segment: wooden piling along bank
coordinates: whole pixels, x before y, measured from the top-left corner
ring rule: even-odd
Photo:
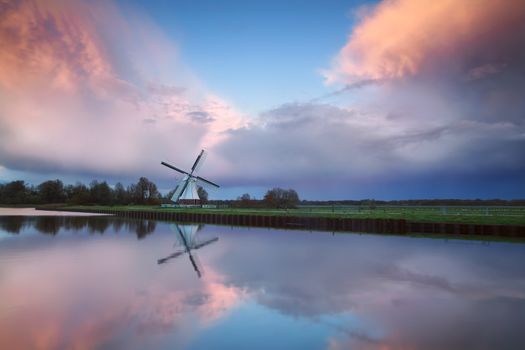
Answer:
[[[331,231],[345,231],[394,234],[424,234],[457,235],[493,236],[510,237],[518,237],[525,238],[525,226],[451,223],[425,222],[414,222],[401,219],[373,219],[351,218],[306,217],[298,216],[278,216],[243,214],[234,214],[187,212],[173,212],[160,210],[156,211],[144,211],[104,209],[71,209],[57,208],[58,211],[88,212],[92,213],[111,214],[120,217],[151,220],[172,221],[183,223],[201,223],[219,225],[263,227],[308,230]]]

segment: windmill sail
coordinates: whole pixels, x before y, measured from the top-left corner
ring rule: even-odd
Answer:
[[[200,154],[199,155],[195,161],[191,169],[191,171],[192,173],[198,170],[199,170],[203,163],[206,158],[206,154],[205,150],[201,150]]]
[[[178,201],[181,196],[181,195],[184,190],[189,179],[189,177],[190,176],[186,175],[184,177],[179,183],[176,188],[174,193],[171,198],[172,201],[174,202]]]
[[[219,188],[220,186],[214,183],[199,176],[196,176],[196,179],[201,183],[205,185],[209,185]]]
[[[194,172],[198,170],[202,165],[207,153],[202,149],[191,167],[191,172],[187,172],[163,161],[161,164],[184,175],[183,179],[179,182],[171,199],[173,202],[177,202],[181,201],[181,203],[194,205],[199,203],[200,200],[197,189],[197,183],[204,185],[210,185],[218,188],[220,186],[210,181],[199,176],[194,175]]]

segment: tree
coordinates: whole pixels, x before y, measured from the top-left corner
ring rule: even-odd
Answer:
[[[145,177],[141,177],[137,183],[138,184],[131,185],[128,189],[133,200],[137,204],[158,204],[160,201],[160,193],[159,193],[156,185]]]
[[[126,190],[123,185],[119,182],[115,184],[114,192],[114,202],[117,204],[127,204],[129,199],[129,196]]]
[[[377,205],[375,200],[371,199],[365,199],[367,200],[363,200],[362,203],[368,209],[372,210],[376,209]]]
[[[208,201],[208,193],[202,186],[198,186],[197,188],[197,192],[202,204],[206,204]]]
[[[167,204],[171,204],[173,203],[171,199],[173,196],[178,187],[178,184],[175,189],[170,190],[166,195],[161,197],[161,199],[162,203]]]
[[[261,206],[261,203],[253,198],[248,193],[244,193],[244,194],[237,198],[232,204],[233,207],[244,208],[253,208]]]
[[[246,193],[243,194],[243,195],[237,198],[237,200],[242,201],[250,201],[251,199],[251,198],[250,194]]]
[[[26,186],[25,182],[21,180],[16,180],[18,181],[13,181],[6,184],[0,186],[0,201],[5,204],[20,204],[27,203],[28,197],[28,189]]]
[[[46,181],[42,183],[37,187],[39,195],[43,203],[61,203],[65,201],[66,197],[62,181],[58,180],[52,180]]]
[[[113,193],[106,181],[100,182],[93,180],[90,185],[90,198],[92,203],[100,204],[104,205],[108,205],[113,203]]]
[[[292,189],[286,190],[279,188],[275,188],[268,190],[264,198],[264,202],[267,207],[280,209],[295,208],[299,202],[299,197],[296,191]]]
[[[65,191],[68,203],[75,204],[86,204],[90,203],[91,196],[90,191],[84,184],[78,182],[74,185],[69,185],[65,187]]]

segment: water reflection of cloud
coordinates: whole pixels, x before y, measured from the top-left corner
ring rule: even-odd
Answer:
[[[505,338],[510,337],[515,344],[525,342],[525,337],[518,332],[514,322],[522,320],[525,315],[522,305],[525,299],[525,270],[519,265],[525,254],[524,246],[507,244],[450,244],[445,241],[375,236],[308,234],[293,232],[268,233],[263,230],[253,230],[248,235],[240,229],[221,237],[222,248],[227,250],[212,264],[229,278],[226,282],[248,290],[251,296],[260,304],[288,315],[301,318],[319,318],[326,314],[343,315],[349,312],[385,331],[384,337],[372,341],[358,334],[350,334],[345,341],[338,340],[331,343],[333,348],[390,348],[411,348],[420,349],[433,348],[428,344],[438,344],[434,348],[461,348],[461,344],[480,345],[484,342],[469,342],[470,330],[462,331],[458,319],[471,324],[482,318],[479,325],[485,332],[485,343],[513,344]],[[489,319],[498,319],[497,310],[510,317],[499,320],[497,327]],[[449,340],[439,339],[449,332],[453,335]],[[252,247],[256,247],[260,254],[253,254]],[[516,309],[503,307],[516,304]],[[505,332],[498,331],[505,326]],[[404,342],[413,339],[413,343]]]
[[[160,250],[172,248],[175,237],[167,224],[158,222],[152,235],[142,241],[127,233],[133,228],[127,224],[106,226],[106,234],[93,236],[72,234],[77,229],[63,221],[57,236],[26,235],[34,226],[27,227],[0,246],[0,300],[10,301],[0,305],[0,348],[183,348],[210,345],[210,339],[228,338],[230,343],[259,339],[260,330],[278,332],[283,335],[269,344],[277,347],[296,343],[302,338],[332,349],[415,349],[512,348],[525,342],[520,327],[525,320],[525,272],[521,263],[525,256],[525,246],[506,244],[451,244],[444,241],[367,235],[332,235],[320,233],[206,226],[200,234],[203,241],[220,235],[220,242],[198,252],[206,268],[206,275],[198,280],[186,261],[159,266],[156,262]],[[247,333],[238,339],[231,335],[234,329],[243,329]]]
[[[418,308],[413,307],[402,311],[388,308],[375,311],[382,315],[384,325],[392,331],[374,343],[354,337],[330,340],[330,349],[431,349],[523,349],[522,325],[525,320],[525,301],[521,299],[496,298],[472,302],[465,305],[450,305],[446,303],[438,302],[436,306],[422,305]],[[383,317],[388,314],[392,317]]]
[[[144,249],[155,242],[137,244],[135,239],[112,237],[104,239],[84,241],[63,245],[55,241],[48,241],[43,253],[38,254],[38,260],[30,259],[12,261],[3,272],[1,283],[0,300],[9,300],[9,307],[2,306],[1,311],[4,316],[0,321],[0,348],[33,349],[71,348],[88,349],[100,347],[135,348],[147,348],[153,334],[169,335],[174,332],[182,342],[196,331],[200,325],[208,324],[219,318],[242,299],[242,292],[233,286],[226,286],[213,280],[222,278],[210,268],[205,280],[197,283],[179,273],[185,270],[174,267],[169,271],[159,271],[151,254],[144,254]],[[19,253],[33,254],[35,250]],[[165,239],[166,244],[172,243]]]

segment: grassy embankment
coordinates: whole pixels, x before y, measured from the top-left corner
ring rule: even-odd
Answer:
[[[108,210],[135,211],[154,211],[193,212],[219,214],[234,215],[242,214],[249,215],[292,216],[328,217],[336,218],[383,219],[404,219],[417,222],[436,222],[480,224],[525,225],[525,207],[397,207],[393,206],[372,208],[352,207],[313,206],[287,210],[267,209],[214,209],[162,208],[158,206],[65,206],[61,209],[87,210]]]

